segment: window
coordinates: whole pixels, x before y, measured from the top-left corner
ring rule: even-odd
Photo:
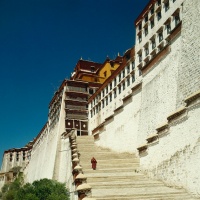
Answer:
[[[117,82],[115,77],[114,82],[114,86],[116,86],[116,82]]]
[[[148,15],[145,15],[145,19],[144,17],[145,23],[148,21]]]
[[[16,157],[16,161],[19,161],[19,153],[17,151]]]
[[[125,70],[123,70],[123,74],[122,72],[123,75],[123,79],[125,76]]]
[[[119,84],[118,89],[119,95],[121,92],[121,84],[120,86]]]
[[[157,14],[157,18],[158,22],[162,17],[161,12],[160,10]]]
[[[104,97],[105,93],[104,94],[104,89],[102,92],[102,97]]]
[[[130,77],[127,77],[127,86],[131,85],[130,84]]]
[[[170,23],[166,24],[167,35],[168,34],[170,34],[171,30],[171,24]]]
[[[153,50],[156,46],[156,42],[154,37],[151,41],[152,43],[152,48]]]
[[[91,119],[93,116],[92,110],[90,111]]]
[[[108,92],[108,85],[106,88],[106,95]]]
[[[107,71],[104,72],[104,77],[108,76],[107,75]]]
[[[158,33],[159,41],[160,43],[163,39],[163,32],[160,32]]]
[[[110,98],[110,103],[112,100],[112,94],[111,92],[109,96]]]
[[[142,35],[140,35],[142,34],[138,35],[139,44],[142,40]]]
[[[165,12],[167,12],[168,11],[170,7],[169,6],[169,0],[166,2],[165,3]]]
[[[23,161],[25,161],[25,151],[23,151]]]
[[[119,83],[121,80],[121,73],[119,73],[118,77],[119,79]]]
[[[154,14],[154,6],[153,6],[150,11],[151,15]]]
[[[12,153],[10,153],[10,162],[12,162]]]
[[[144,31],[145,35],[145,37],[148,33],[148,27],[145,27]]]
[[[99,110],[98,109],[98,104],[96,107],[96,112],[97,114]]]
[[[142,28],[142,24],[141,22],[138,26],[138,29],[141,30]]]
[[[89,94],[93,94],[93,92],[94,94],[93,89],[90,88],[89,90]]]
[[[136,69],[135,68],[135,61],[133,61],[132,64],[132,70]]]
[[[110,90],[112,90],[112,81],[110,84]]]
[[[95,106],[93,110],[94,116],[95,114]]]
[[[179,24],[180,20],[180,18],[179,13],[175,15],[175,26],[177,26]]]
[[[122,85],[123,89],[124,91],[125,89],[125,80]]]
[[[127,74],[131,73],[130,72],[130,66],[129,64],[126,68],[127,70]]]
[[[142,54],[141,52],[138,56],[139,58],[139,62],[143,61],[142,60]]]
[[[135,74],[133,72],[132,77],[132,83],[136,82],[135,81]]]
[[[148,45],[145,49],[145,56],[149,55],[149,50]]]
[[[173,4],[175,1],[177,0],[173,0]]]
[[[95,71],[95,67],[93,66],[91,66],[91,72],[94,72]]]
[[[158,6],[162,5],[161,4],[161,0],[158,0],[157,3]]]
[[[102,109],[103,109],[105,105],[104,104],[104,100],[102,100]]]
[[[151,22],[150,20],[151,30],[153,28],[155,24],[154,23],[154,18],[152,18]]]
[[[115,88],[114,93],[114,98],[118,97],[117,96],[117,93]]]
[[[127,54],[126,57],[127,62],[130,58],[130,54]]]

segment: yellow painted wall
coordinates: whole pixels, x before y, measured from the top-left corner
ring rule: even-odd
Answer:
[[[100,83],[104,83],[105,80],[111,76],[111,72],[112,70],[116,70],[119,66],[119,64],[117,63],[113,63],[113,65],[111,68],[111,64],[108,62],[106,62],[99,72],[98,76],[102,77],[99,79]],[[106,71],[106,75],[105,77],[105,73]]]
[[[81,77],[81,80],[89,82],[95,82],[95,78],[90,76],[84,75]]]

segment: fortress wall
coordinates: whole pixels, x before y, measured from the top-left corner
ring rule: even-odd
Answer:
[[[137,138],[138,124],[140,112],[141,100],[141,89],[139,89],[134,92],[133,91],[132,97],[123,102],[123,107],[115,112],[114,113],[114,117],[107,121],[104,126],[103,131],[100,131],[99,138],[96,142],[97,145],[107,148],[110,148],[115,151],[120,152],[128,152],[132,153],[132,152],[136,151],[137,143]]]
[[[31,155],[31,159],[29,163],[24,171],[25,177],[25,181],[28,182],[33,182],[34,180],[38,180],[43,178],[47,178],[52,179],[56,176],[57,178],[57,157],[60,150],[60,146],[61,134],[65,131],[64,120],[65,116],[64,107],[64,98],[65,96],[63,92],[61,111],[59,115],[59,119],[58,121],[53,128],[49,129],[49,127],[48,126],[48,131],[44,136],[42,133],[43,137],[42,139],[40,136],[40,142],[41,143],[37,144],[37,147],[33,146],[33,150]]]
[[[56,152],[58,136],[57,135],[58,123],[51,132],[47,134],[43,140],[37,148],[36,147],[33,153],[32,151],[32,155],[31,159],[24,172],[25,176],[25,181],[28,182],[33,182],[34,180],[38,180],[43,178],[47,178],[52,179],[53,175],[54,165]]]
[[[198,0],[185,0],[183,6],[183,12],[182,27],[183,25],[182,34],[182,42],[181,63],[179,66],[179,76],[178,82],[177,107],[184,103],[183,102],[184,98],[195,92],[200,89],[200,22],[199,24],[200,18],[200,1]]]
[[[57,144],[56,155],[54,168],[54,172],[53,179],[57,180],[64,183],[65,182],[67,182],[69,178],[70,175],[71,177],[71,155],[69,139],[62,136],[62,132],[63,134],[65,131],[65,117],[66,113],[65,111],[65,107],[64,98],[61,107],[61,111],[59,123],[58,137]]]
[[[167,116],[173,111],[174,111],[176,107],[176,103],[178,75],[178,66],[180,61],[181,43],[181,37],[180,35],[170,44],[170,52],[163,57],[159,62],[157,62],[149,72],[143,75],[142,93],[141,112],[139,123],[138,140],[137,138],[138,145],[145,143],[146,137],[150,134],[154,133],[157,126],[165,121]]]

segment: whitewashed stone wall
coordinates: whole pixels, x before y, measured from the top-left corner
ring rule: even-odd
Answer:
[[[103,147],[112,149],[113,150],[119,152],[129,152],[131,153],[136,151],[137,144],[138,126],[139,118],[140,114],[141,98],[141,90],[139,89],[133,93],[133,96],[125,101],[123,104],[124,107],[119,110],[115,112],[114,117],[107,121],[104,126],[104,130],[100,132],[99,136],[99,140],[96,141],[96,144]]]
[[[154,178],[159,179],[171,186],[177,186],[185,188],[190,192],[198,196],[200,193],[200,173],[199,169],[200,163],[200,131],[199,127],[200,105],[200,99],[198,104],[188,107],[186,114],[170,123],[169,130],[162,136],[160,136],[158,141],[149,146],[147,152],[145,156],[141,156],[140,162],[143,169],[149,176]]]
[[[181,45],[181,36],[180,36],[174,40],[170,47],[170,53],[165,56],[161,61],[155,64],[153,68],[150,72],[143,76],[142,94],[141,111],[141,116],[139,122],[138,145],[145,143],[145,140],[148,135],[154,133],[155,129],[159,124],[164,122],[169,114],[176,109],[177,84],[178,78],[178,66],[180,61]]]
[[[56,125],[54,129],[44,137],[37,148],[32,152],[32,156],[31,159],[24,172],[26,182],[33,182],[34,180],[38,180],[43,178],[47,178],[51,179],[53,178],[53,174],[55,159],[57,145],[58,137],[57,133],[58,125]]]
[[[148,175],[155,178],[163,181],[167,184],[173,186],[179,186],[184,188],[196,196],[200,197],[200,174],[199,170],[200,162],[200,125],[199,121],[200,111],[200,102],[193,106],[188,106],[186,116],[174,121],[170,125],[169,131],[162,137],[159,137],[159,140],[148,147],[146,154],[142,154],[140,160],[141,166]],[[180,44],[180,61],[178,65],[178,73],[175,86],[177,85],[177,97],[172,96],[174,100],[168,100],[171,102],[172,108],[177,108],[175,110],[182,105],[185,105],[184,101],[187,96],[192,94],[200,89],[200,68],[199,64],[200,58],[200,43],[198,42],[200,37],[200,26],[199,22],[200,18],[200,0],[185,0],[183,6],[183,16],[181,37]]]
[[[29,163],[24,171],[25,179],[26,182],[33,182],[34,180],[38,180],[44,178],[46,178],[53,179],[55,175],[57,178],[57,161],[56,159],[60,152],[59,146],[61,142],[61,135],[65,130],[64,124],[65,122],[64,117],[65,119],[64,104],[64,99],[65,95],[63,94],[60,114],[59,119],[57,123],[48,133],[44,135],[39,144],[37,144],[37,147],[33,146],[32,154],[31,155],[31,159]]]
[[[181,64],[179,65],[179,69],[178,92],[178,97],[177,106],[179,107],[186,96],[188,96],[196,91],[200,89],[200,22],[199,24],[200,18],[200,1],[198,0],[185,0],[183,6],[183,14],[182,27],[183,25],[182,34],[182,41]]]

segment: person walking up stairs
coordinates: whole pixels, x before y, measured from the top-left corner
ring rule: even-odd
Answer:
[[[92,188],[92,199],[101,200],[167,200],[194,200],[185,190],[181,189],[177,189],[165,186],[162,182],[150,179],[139,171],[139,160],[134,154],[124,153],[117,153],[110,150],[98,147],[94,142],[93,136],[82,136],[76,138],[77,144],[77,149],[80,155],[79,159],[82,170],[85,177],[87,177],[87,182]],[[96,170],[93,170],[91,162],[92,157],[97,161]],[[84,197],[83,199],[91,199]]]

